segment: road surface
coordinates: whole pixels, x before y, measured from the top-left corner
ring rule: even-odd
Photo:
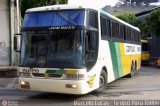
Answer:
[[[46,93],[30,91],[23,91],[18,89],[17,82],[17,78],[13,78],[5,79],[1,78],[0,81],[0,106],[90,106],[98,105],[101,106],[121,106],[119,105],[126,106],[130,106],[128,105],[135,106],[139,106],[143,105],[150,106],[160,106],[160,69],[155,68],[150,66],[146,67],[142,67],[138,72],[136,72],[133,78],[121,78],[109,84],[107,89],[102,93],[98,94],[96,94],[92,92],[88,94],[84,95],[68,95],[64,94]]]

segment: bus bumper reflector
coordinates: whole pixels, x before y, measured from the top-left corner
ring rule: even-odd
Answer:
[[[77,86],[76,84],[66,84],[65,87],[68,88],[75,88],[76,90]]]
[[[30,85],[29,82],[24,81],[20,81],[20,84],[21,88],[28,89],[30,89]]]

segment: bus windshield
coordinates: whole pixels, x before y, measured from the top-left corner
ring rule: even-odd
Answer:
[[[23,67],[32,67],[61,68],[92,68],[96,62],[98,51],[98,16],[97,12],[93,11],[87,12],[86,10],[82,9],[78,9],[76,10],[66,10],[48,11],[30,12],[26,13],[22,29],[22,37],[21,56],[20,65]],[[92,19],[94,20],[89,20]],[[85,27],[88,26],[90,27]]]
[[[60,26],[69,26],[84,25],[85,15],[85,10],[62,10],[60,11],[51,11],[45,12],[47,11],[43,12],[30,12],[26,13],[24,20],[23,27],[43,27]]]
[[[62,30],[60,31],[53,31],[48,33],[47,31],[33,31],[23,32],[22,35],[21,62],[20,66],[31,67],[47,67],[52,68],[50,67],[59,68],[81,68],[85,66],[85,62],[84,51],[82,46],[84,46],[82,33],[84,32],[81,30]]]

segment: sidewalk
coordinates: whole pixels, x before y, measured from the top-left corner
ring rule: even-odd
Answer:
[[[17,89],[18,87],[18,78],[0,78],[0,89]]]

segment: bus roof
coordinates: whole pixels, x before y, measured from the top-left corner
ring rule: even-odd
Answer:
[[[48,6],[38,7],[29,9],[28,8],[26,12],[33,12],[44,11],[55,10],[59,10],[72,9],[84,9],[88,8],[89,9],[93,9],[98,11],[98,9],[96,8],[91,7],[93,6],[88,6],[82,5],[84,6],[80,5],[71,5],[67,4],[63,4],[61,5],[54,5]]]
[[[135,27],[131,25],[126,22],[125,22],[122,20],[121,20],[118,18],[110,14],[106,11],[102,10],[102,8],[98,8],[94,7],[91,5],[78,5],[80,6],[76,5],[64,4],[60,5],[56,5],[46,6],[34,8],[29,9],[28,8],[26,12],[32,12],[45,11],[60,10],[72,9],[70,10],[75,9],[91,9],[99,11],[100,13],[105,15],[113,20],[114,20],[123,24],[140,32],[139,28]]]
[[[101,1],[97,0],[68,0],[68,4],[55,5],[47,6],[39,7],[26,10],[29,11],[38,11],[53,10],[57,10],[61,9],[59,10],[66,9],[73,9],[84,8],[93,9],[98,11],[99,10],[107,5],[107,1],[105,0],[99,0]],[[88,5],[89,4],[91,5]]]

